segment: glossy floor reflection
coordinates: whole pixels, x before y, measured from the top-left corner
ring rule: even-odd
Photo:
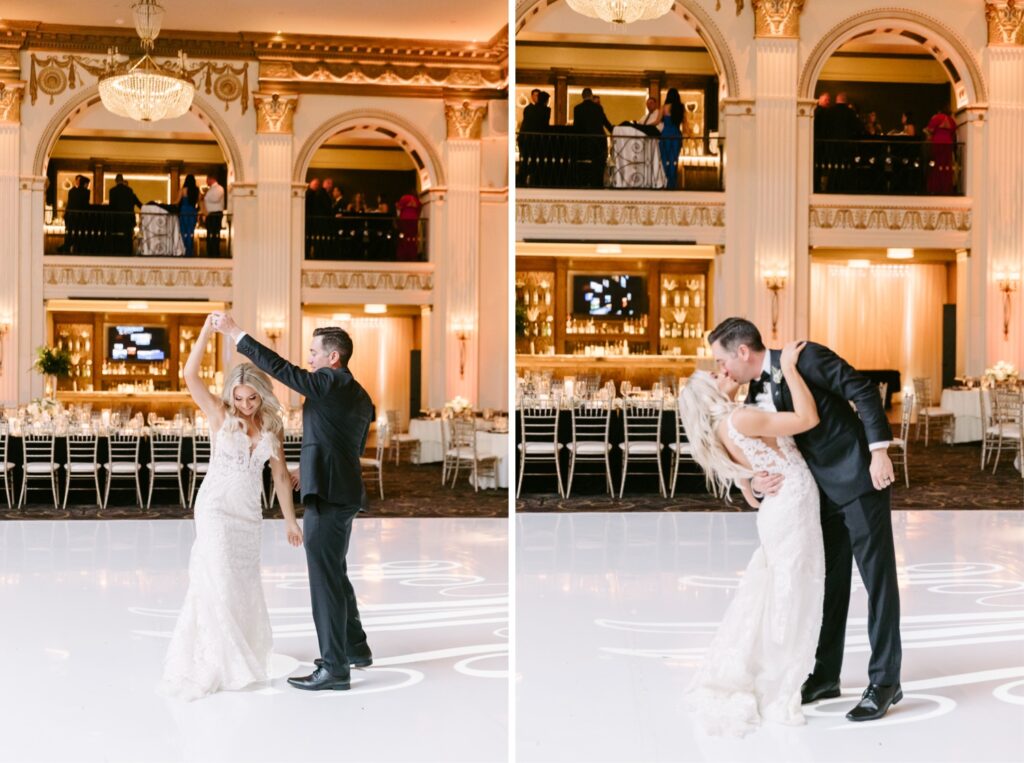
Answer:
[[[517,754],[520,761],[1019,761],[1024,740],[1021,721],[1024,683],[1024,512],[894,512],[902,607],[904,701],[879,722],[852,724],[843,717],[865,687],[867,658],[866,599],[856,574],[842,680],[844,697],[812,706],[808,726],[798,727],[767,726],[741,740],[710,738],[694,731],[680,698],[757,543],[754,514],[718,513],[584,514],[534,514],[517,516]]]
[[[264,522],[263,583],[275,635],[275,677],[268,685],[244,692],[223,693],[188,704],[160,698],[154,691],[171,631],[187,585],[187,562],[194,531],[191,520],[0,522],[0,760],[5,761],[374,761],[438,760],[501,761],[507,757],[508,596],[507,523],[504,519],[402,519],[357,519],[348,561],[376,662],[373,668],[353,672],[353,691],[308,693],[288,688],[284,677],[310,668],[317,653],[303,552],[286,545],[282,521]]]

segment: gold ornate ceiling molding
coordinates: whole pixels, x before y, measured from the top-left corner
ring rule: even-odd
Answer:
[[[486,104],[477,106],[471,105],[469,101],[462,101],[462,104],[445,103],[445,112],[447,127],[447,139],[464,139],[477,140],[481,139],[483,121],[486,115],[487,108]]]
[[[293,131],[294,114],[298,104],[298,96],[293,94],[285,95],[277,93],[268,94],[256,93],[254,97],[256,113],[258,134],[271,134],[290,135]]]
[[[24,89],[24,83],[7,83],[0,81],[0,125],[20,124],[20,107]]]
[[[98,79],[105,69],[104,59],[74,55],[54,56],[43,56],[32,53],[30,59],[29,94],[32,105],[36,103],[40,92],[49,97],[49,103],[53,104],[55,98],[69,89],[74,90],[79,84],[83,84],[85,75],[90,75]],[[246,113],[249,103],[249,92],[248,65],[243,63],[237,66],[229,64],[218,64],[208,61],[187,66],[187,74],[197,89],[202,88],[207,95],[212,95],[222,102],[226,112],[233,101],[240,101],[242,114]]]
[[[804,6],[804,0],[751,0],[755,19],[755,38],[799,38],[799,25],[800,15]]]
[[[988,22],[988,44],[1002,46],[1024,46],[1024,4],[1018,5],[1016,0],[1007,0],[1007,2],[997,3],[987,2],[985,8],[986,18]]]
[[[192,59],[244,60],[259,62],[260,89],[302,92],[353,92],[353,88],[385,90],[390,94],[437,97],[445,92],[480,93],[480,97],[503,97],[508,85],[508,26],[485,43],[450,41],[289,35],[243,32],[232,34],[163,30],[155,43],[154,57],[175,58],[180,49]],[[50,25],[32,21],[4,21],[0,23],[0,42],[6,49],[54,52],[70,57],[105,55],[109,47],[132,53],[139,40],[132,30]]]

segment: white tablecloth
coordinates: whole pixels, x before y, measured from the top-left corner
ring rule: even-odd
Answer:
[[[613,127],[611,146],[611,186],[617,188],[665,188],[666,178],[661,161],[658,138],[649,136],[636,128],[626,125]]]
[[[168,213],[164,208],[154,204],[146,204],[141,208],[140,221],[141,240],[138,251],[138,255],[163,256],[184,256],[185,252],[184,244],[181,236],[178,216]]]
[[[953,438],[953,443],[974,442],[982,440],[982,391],[979,387],[969,390],[943,389],[940,403],[941,407],[953,412],[955,419]],[[985,396],[987,405],[988,401],[988,394],[986,390]]]
[[[508,488],[508,433],[502,433],[478,430],[476,434],[478,457],[495,457],[499,460],[497,465],[498,483],[496,487],[490,479],[481,480],[480,488]],[[444,454],[442,444],[442,419],[412,419],[409,426],[409,433],[420,441],[420,450],[418,463],[433,463],[442,461]]]

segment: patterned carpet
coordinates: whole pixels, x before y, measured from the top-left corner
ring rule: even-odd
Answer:
[[[475,491],[461,473],[455,490],[440,484],[441,464],[415,465],[403,462],[397,468],[392,461],[384,468],[384,500],[379,499],[376,482],[369,486],[370,502],[366,517],[502,517],[508,516],[508,492],[504,489]],[[0,519],[167,519],[191,518],[192,513],[179,505],[175,483],[166,480],[157,483],[151,512],[144,512],[136,505],[133,487],[113,487],[107,509],[102,511],[94,502],[95,494],[88,490],[72,490],[68,510],[54,509],[46,491],[33,489],[29,494],[31,503],[21,510],[8,510],[0,492]],[[274,510],[264,510],[264,518],[281,518],[280,510],[275,503]]]
[[[911,443],[910,489],[899,479],[893,493],[893,509],[1024,509],[1024,481],[1004,453],[996,473],[992,474],[991,461],[985,473],[980,470],[980,444],[966,444],[953,446]],[[662,499],[658,494],[656,477],[630,477],[623,500],[612,499],[603,492],[603,476],[575,477],[571,499],[560,499],[555,491],[554,474],[551,478],[527,477],[520,498],[516,503],[516,512],[563,512],[692,511],[749,510],[737,490],[731,504],[721,501],[706,493],[703,477],[680,477],[675,499]]]

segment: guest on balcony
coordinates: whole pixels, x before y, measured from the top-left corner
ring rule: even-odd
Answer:
[[[344,212],[346,203],[344,197],[342,189],[338,186],[334,186],[332,190],[332,197],[331,214],[336,218],[341,217]]]
[[[662,117],[657,98],[649,97],[646,102],[646,114],[639,124],[644,125],[657,125],[661,122]]]
[[[213,175],[208,175],[206,179],[207,190],[202,199],[202,205],[204,216],[204,223],[206,230],[206,256],[211,257],[220,257],[221,232],[225,205],[225,194],[224,189]]]
[[[199,189],[194,175],[187,174],[178,200],[179,212],[179,226],[185,250],[185,257],[194,257],[194,234],[197,221],[200,196]]]
[[[305,253],[307,259],[315,259],[317,255],[317,248],[320,243],[320,232],[317,227],[321,224],[318,218],[318,196],[320,189],[320,179],[315,177],[309,180],[305,195]]]
[[[682,143],[682,129],[684,110],[679,93],[676,88],[671,88],[666,95],[665,103],[662,109],[660,150],[662,163],[666,178],[666,189],[673,190],[677,188],[678,180],[678,160]]]
[[[422,205],[418,197],[412,193],[408,193],[399,198],[397,203],[398,217],[397,224],[400,236],[397,248],[396,257],[397,261],[417,261],[419,257],[419,218]]]
[[[954,158],[954,147],[957,139],[955,122],[948,107],[944,105],[931,119],[924,129],[928,141],[929,159],[927,182],[927,193],[939,195],[950,195],[953,190],[954,174],[953,170]]]
[[[592,89],[588,87],[582,90],[582,102],[576,105],[573,112],[573,125],[577,133],[599,137],[581,139],[581,159],[585,165],[583,169],[584,175],[584,184],[588,187],[603,187],[608,150],[605,130],[610,132],[613,128],[600,103],[595,102]]]
[[[550,98],[550,94],[535,88],[531,94],[531,102],[524,108],[523,117],[520,125],[518,141],[521,165],[524,169],[521,182],[528,185],[537,180],[536,173],[537,168],[536,161],[544,144],[540,134],[548,131],[551,117],[551,110],[548,105]]]
[[[84,212],[89,209],[91,197],[88,188],[90,179],[82,175],[76,175],[74,185],[68,192],[64,215],[65,229],[65,238],[64,243],[58,251],[62,253],[80,252],[81,242],[80,232],[82,228],[82,217]]]
[[[134,211],[136,207],[141,208],[142,203],[129,185],[125,181],[122,173],[118,173],[115,178],[115,185],[109,190],[109,207],[113,214],[114,218],[113,222],[115,230],[116,249],[118,254],[133,255],[133,243],[135,224],[135,216]]]

